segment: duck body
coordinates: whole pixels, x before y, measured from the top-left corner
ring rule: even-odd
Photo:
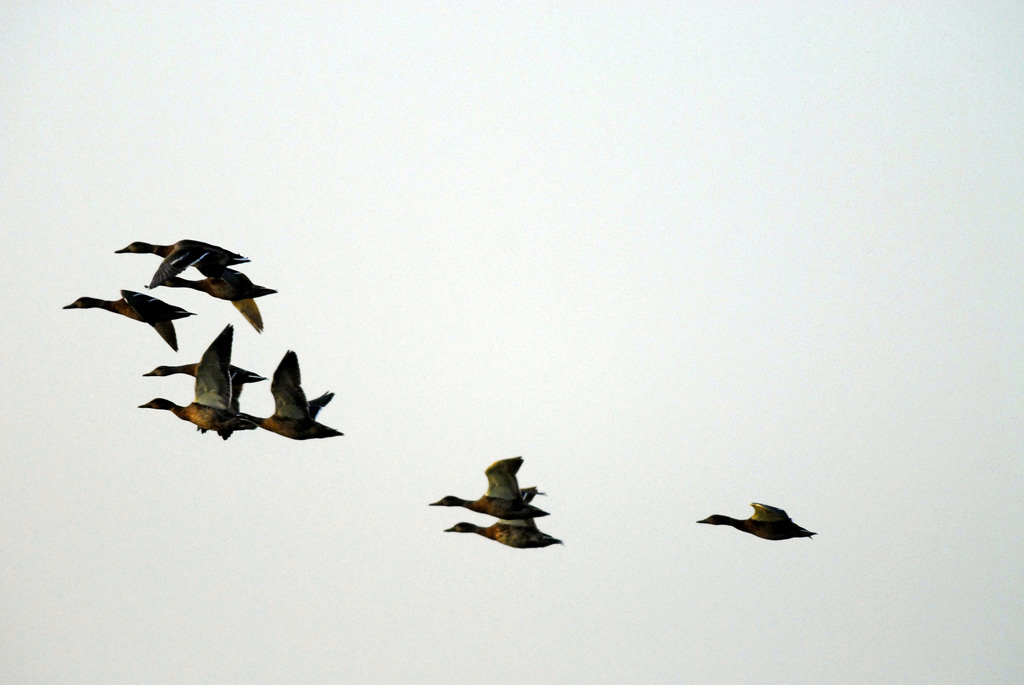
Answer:
[[[726,525],[767,540],[782,540],[801,537],[811,537],[818,534],[807,530],[796,524],[791,519],[783,510],[767,505],[752,503],[756,513],[750,518],[742,520],[716,514],[697,522],[714,525]]]
[[[172,322],[195,314],[152,297],[133,291],[121,290],[122,300],[111,301],[88,297],[82,297],[62,309],[89,308],[99,308],[151,325],[173,350],[178,351],[175,329]]]
[[[204,242],[192,240],[182,240],[170,245],[155,245],[140,241],[136,241],[114,253],[151,253],[163,257],[163,261],[147,287],[151,289],[160,285],[170,278],[177,275],[190,266],[197,268],[204,276],[217,278],[221,276],[226,268],[235,265],[249,262],[249,259],[231,251]]]
[[[271,416],[266,418],[252,417],[244,415],[257,425],[267,430],[291,439],[298,440],[316,439],[343,436],[341,432],[312,420],[298,419],[286,417]]]
[[[188,288],[203,292],[215,298],[230,301],[249,323],[260,333],[264,329],[261,313],[254,298],[277,293],[275,290],[254,284],[245,274],[226,267],[220,277],[210,277],[200,280],[191,280],[174,276],[160,284],[167,287]]]
[[[139,407],[171,411],[177,417],[195,424],[202,432],[213,430],[226,440],[236,430],[253,430],[257,426],[250,418],[236,412],[237,402],[232,402],[232,386],[229,369],[233,332],[233,327],[229,324],[205,351],[195,370],[195,399],[190,405],[180,406],[163,398],[155,399]]]
[[[277,291],[263,286],[255,285],[244,273],[226,267],[220,277],[210,277],[200,280],[191,280],[173,276],[160,285],[171,287],[189,288],[203,292],[215,298],[232,301],[260,297],[277,293]]]
[[[564,543],[560,540],[538,530],[531,519],[501,520],[487,527],[481,527],[471,523],[461,522],[444,532],[474,533],[508,546],[516,548],[540,548]]]
[[[291,439],[298,440],[316,439],[343,436],[341,432],[317,422],[315,418],[321,409],[335,397],[333,393],[328,392],[312,401],[307,401],[301,385],[301,376],[296,353],[289,350],[284,356],[275,371],[271,384],[271,392],[275,401],[275,411],[272,416],[263,418],[246,415],[248,419],[265,429]]]

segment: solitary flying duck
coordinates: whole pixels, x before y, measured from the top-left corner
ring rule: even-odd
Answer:
[[[757,503],[750,503],[756,512],[747,520],[739,520],[723,515],[714,515],[697,522],[715,525],[728,525],[761,538],[769,540],[781,540],[799,537],[811,537],[817,534],[801,527],[793,522],[783,509]]]

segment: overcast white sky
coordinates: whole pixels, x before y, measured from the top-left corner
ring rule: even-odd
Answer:
[[[7,683],[377,682],[1014,683],[1024,681],[1024,505],[1024,9],[1018,4],[604,4],[472,3],[384,5],[7,3],[0,11],[0,380],[0,681]],[[236,323],[234,363],[269,377],[286,350],[297,350],[307,394],[338,393],[320,417],[346,437],[302,443],[257,430],[222,441],[164,413],[135,408],[160,395],[185,404],[193,393],[189,378],[142,378],[155,365],[194,362],[227,322]],[[280,293],[259,300],[267,330],[258,336],[231,306],[196,292],[160,288],[155,295],[198,314],[179,323],[177,355],[148,327],[101,311],[61,311],[80,295],[115,299],[120,288],[142,290],[159,264],[153,255],[113,254],[133,240],[166,243],[200,238],[251,257],[246,274]],[[489,522],[469,511],[426,507],[444,495],[480,496],[488,463],[523,454],[522,483],[547,491],[541,528],[567,545],[528,551],[442,531],[459,521]],[[694,522],[713,513],[747,517],[751,500],[782,507],[818,537],[775,543]],[[262,416],[274,411],[268,382],[247,388],[242,409]]]

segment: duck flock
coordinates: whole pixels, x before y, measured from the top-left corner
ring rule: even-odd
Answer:
[[[226,441],[234,431],[262,428],[294,440],[335,437],[343,433],[315,421],[319,411],[334,398],[330,392],[308,402],[302,388],[298,360],[294,351],[288,351],[276,369],[270,386],[276,409],[271,417],[261,418],[239,411],[239,397],[244,384],[265,380],[262,376],[230,364],[234,326],[228,324],[207,349],[198,363],[175,366],[159,366],[145,376],[184,374],[195,376],[195,397],[190,404],[182,406],[163,398],[156,398],[139,407],[171,411],[177,418],[194,423],[201,432],[214,431]],[[152,289],[160,286],[192,288],[231,302],[258,332],[263,331],[263,321],[254,299],[277,291],[253,284],[247,276],[229,267],[249,262],[248,258],[213,245],[193,240],[183,240],[171,245],[153,245],[143,242],[134,242],[115,253],[152,253],[164,258],[147,288]],[[178,349],[173,321],[194,315],[183,309],[142,293],[121,289],[122,299],[113,301],[82,296],[64,309],[99,308],[151,325],[174,350]],[[189,266],[197,269],[207,278],[195,281],[178,277]]]
[[[293,440],[339,437],[343,433],[315,421],[318,414],[335,396],[330,391],[308,402],[302,388],[298,360],[294,351],[287,351],[274,373],[270,387],[276,406],[273,416],[261,418],[240,411],[239,398],[244,384],[267,380],[262,376],[230,364],[234,326],[229,323],[205,351],[200,362],[176,366],[158,366],[144,376],[189,375],[195,377],[195,399],[183,407],[163,398],[155,398],[139,407],[166,410],[195,425],[200,432],[214,431],[226,441],[234,431],[262,428]],[[252,283],[248,277],[231,267],[251,261],[247,258],[217,246],[194,240],[182,240],[170,245],[157,245],[136,241],[115,253],[155,254],[164,258],[147,288],[165,287],[194,289],[231,302],[258,333],[263,331],[263,322],[255,299],[278,292]],[[484,495],[472,501],[449,495],[429,506],[460,507],[499,519],[486,528],[462,521],[444,532],[474,533],[513,548],[542,548],[563,542],[537,529],[534,520],[549,514],[531,503],[537,495],[544,495],[535,487],[520,488],[516,477],[524,458],[518,457],[496,461],[484,471],[489,485]],[[63,309],[100,308],[151,325],[173,350],[178,351],[174,320],[194,315],[190,312],[139,292],[121,290],[121,299],[112,301],[83,296]],[[753,502],[754,515],[742,520],[715,514],[697,523],[729,526],[767,540],[780,540],[817,535],[795,524],[782,509]],[[182,279],[178,275],[192,266],[206,277],[201,280]]]

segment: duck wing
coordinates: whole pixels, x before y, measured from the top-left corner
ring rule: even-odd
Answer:
[[[172,321],[165,321],[152,324],[153,327],[158,333],[169,345],[174,351],[178,352],[178,347],[176,337],[176,331]]]
[[[484,496],[517,501],[522,499],[516,476],[516,474],[521,466],[523,461],[522,457],[498,460],[486,469],[485,474],[488,480],[488,489]]]
[[[772,506],[756,503],[751,503],[751,506],[754,508],[755,512],[751,519],[757,521],[769,523],[773,522],[792,521],[785,511]]]
[[[203,354],[196,371],[195,403],[216,408],[231,410],[232,398],[230,375],[230,359],[233,336],[233,326],[229,323]]]
[[[264,326],[260,311],[255,300],[250,298],[250,299],[233,300],[231,301],[234,306],[253,327],[258,333],[262,333]]]
[[[190,266],[196,265],[204,258],[209,259],[210,251],[200,244],[184,247],[178,247],[165,257],[156,271],[148,288],[153,289],[173,277],[177,276]]]
[[[289,350],[284,356],[273,376],[271,387],[271,391],[275,401],[275,417],[286,418],[311,420],[310,410],[304,393],[301,387],[301,377],[296,352]]]

